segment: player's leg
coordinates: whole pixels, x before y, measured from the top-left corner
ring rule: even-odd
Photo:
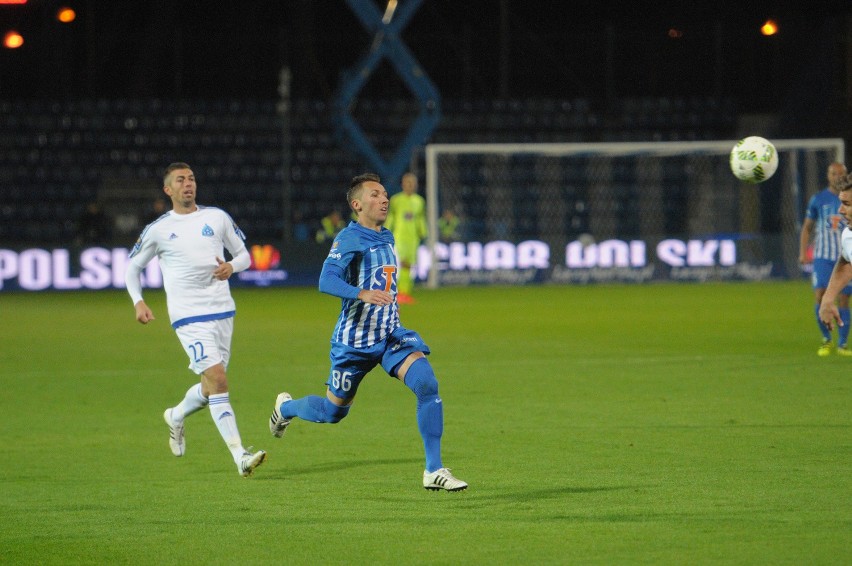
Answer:
[[[438,393],[438,382],[430,364],[422,352],[412,352],[403,362],[397,371],[397,376],[407,387],[413,391],[417,399],[417,407],[416,412],[419,431],[423,440],[426,459],[426,470],[430,472],[443,467],[441,459],[441,439],[443,431],[443,405]]]
[[[822,357],[830,355],[832,351],[832,337],[831,330],[820,320],[819,313],[819,309],[821,301],[827,287],[833,267],[833,263],[829,260],[819,259],[815,259],[813,264],[812,285],[814,292],[815,303],[814,310],[815,318],[819,329],[822,335],[822,342],[817,350],[817,354]]]
[[[187,391],[183,399],[174,407],[170,407],[166,409],[163,416],[165,421],[169,427],[170,433],[170,438],[169,442],[172,453],[176,456],[182,456],[185,452],[185,438],[184,419],[188,416],[202,409],[207,406],[208,400],[206,396],[202,394],[202,385],[200,382],[191,386]]]
[[[210,413],[216,427],[229,450],[240,474],[245,477],[251,474],[255,468],[265,462],[266,454],[263,450],[251,453],[244,448],[237,424],[235,413],[230,401],[226,369],[229,361],[234,318],[190,324],[177,330],[186,329],[182,333],[182,340],[191,359],[190,368],[201,375],[201,393],[207,396]]]
[[[467,483],[453,476],[449,469],[443,466],[441,455],[441,442],[443,431],[443,402],[439,395],[438,381],[431,365],[426,357],[430,350],[417,333],[406,329],[398,329],[391,340],[382,364],[388,373],[403,382],[417,396],[416,415],[419,431],[424,444],[425,465],[423,484],[426,489],[434,490],[443,489],[450,491],[458,491],[468,488]],[[403,344],[398,349],[392,347],[397,344]]]
[[[814,308],[815,317],[822,336],[822,341],[818,349],[817,354],[820,356],[828,356],[832,350],[832,337],[831,332],[827,326],[821,320],[819,316],[819,312],[822,295],[824,294],[825,288],[815,289],[815,296],[816,302]]]
[[[191,386],[186,392],[183,399],[175,406],[167,408],[164,412],[163,417],[170,430],[169,446],[174,456],[181,456],[185,454],[185,432],[184,421],[186,417],[200,410],[208,405],[208,393],[204,390],[203,383],[199,382]],[[194,325],[187,325],[176,329],[177,336],[190,358],[189,368],[197,374],[202,373],[196,364],[197,350],[204,345],[201,340],[202,330]]]
[[[294,400],[289,393],[283,392],[277,396],[270,420],[270,432],[277,437],[282,437],[292,419],[297,417],[303,420],[318,423],[337,423],[347,416],[361,381],[378,362],[381,350],[377,347],[357,351],[340,344],[333,344],[331,354],[331,368],[327,383],[327,390],[324,396],[310,395]]]
[[[417,416],[418,428],[423,440],[426,463],[423,478],[423,484],[426,489],[435,490],[459,491],[467,488],[468,484],[454,476],[441,462],[441,439],[443,431],[443,403],[438,392],[438,383],[431,365],[422,352],[414,352],[407,357],[398,371],[399,377],[417,396]]]
[[[838,308],[842,325],[838,327],[838,343],[837,354],[845,356],[852,356],[852,351],[848,346],[848,341],[850,330],[850,308],[849,304],[850,300],[850,294],[852,294],[852,287],[846,287],[838,297]]]
[[[336,423],[347,416],[353,399],[344,400],[336,397],[328,391],[325,396],[309,395],[295,400],[287,392],[280,393],[277,397],[270,420],[270,432],[277,437],[281,437],[293,418],[297,417],[303,420],[318,423]]]
[[[178,405],[170,409],[171,413],[171,417],[174,422],[183,423],[184,419],[204,408],[208,405],[208,398],[202,392],[202,384],[199,382],[191,386],[186,392],[184,397]]]

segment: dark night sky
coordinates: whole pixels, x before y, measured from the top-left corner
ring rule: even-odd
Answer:
[[[425,0],[401,36],[445,98],[532,97],[587,97],[723,95],[745,99],[754,110],[772,110],[802,90],[843,91],[846,78],[846,32],[852,13],[852,2],[784,2],[630,1]],[[279,68],[292,68],[294,96],[329,98],[337,87],[340,72],[351,66],[367,49],[371,39],[343,0],[244,0],[227,4],[221,2],[149,0],[140,2],[31,0],[27,6],[0,6],[0,27],[22,30],[27,41],[22,49],[0,53],[0,98],[158,97],[162,98],[233,97],[275,98]],[[384,64],[364,92],[376,96],[399,96],[406,90]],[[61,25],[51,18],[60,4],[75,7],[80,17],[71,25]],[[782,33],[772,39],[759,36],[758,27],[768,16],[778,19]],[[670,27],[684,32],[678,40],[667,37]]]

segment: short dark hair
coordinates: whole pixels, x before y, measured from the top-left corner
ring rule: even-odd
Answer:
[[[166,186],[169,177],[172,172],[176,170],[183,169],[192,169],[191,166],[184,162],[174,162],[167,166],[164,173],[163,178],[163,182]]]
[[[346,194],[347,202],[351,208],[352,201],[357,198],[364,182],[372,181],[380,184],[381,180],[378,174],[367,172],[354,177],[351,180]]]
[[[852,173],[845,176],[841,182],[840,187],[840,191],[845,191],[852,190]]]

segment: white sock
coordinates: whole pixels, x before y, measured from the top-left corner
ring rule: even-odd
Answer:
[[[230,403],[228,393],[209,395],[209,408],[213,419],[222,437],[231,452],[235,462],[239,464],[239,460],[245,451],[242,444],[234,413]]]
[[[204,408],[208,403],[208,399],[203,396],[200,383],[197,383],[188,389],[184,398],[177,406],[172,409],[172,419],[175,423],[179,424],[188,416]]]

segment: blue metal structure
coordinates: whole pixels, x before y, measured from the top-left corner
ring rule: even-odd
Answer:
[[[345,143],[351,143],[358,152],[366,158],[377,173],[389,182],[386,186],[390,192],[398,190],[400,177],[407,170],[414,147],[425,144],[440,121],[440,96],[436,87],[400,38],[401,32],[421,4],[423,0],[408,0],[401,2],[391,17],[384,18],[373,0],[347,0],[347,4],[359,19],[364,28],[376,37],[369,49],[352,68],[342,73],[340,86],[335,101],[335,115],[340,134]],[[359,93],[379,64],[384,58],[388,61],[419,103],[420,112],[395,150],[390,161],[386,161],[370,141],[350,112]]]

